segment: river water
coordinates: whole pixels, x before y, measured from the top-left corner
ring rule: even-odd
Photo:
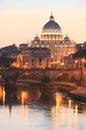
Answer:
[[[42,97],[41,94],[40,89],[37,87],[30,87],[32,86],[26,87],[17,87],[17,89],[13,89],[9,90],[10,91],[4,89],[4,86],[1,85],[0,88],[0,130],[86,130],[86,104],[76,102],[68,98],[64,98],[66,97],[62,94],[58,92],[56,92],[50,96],[46,98]]]

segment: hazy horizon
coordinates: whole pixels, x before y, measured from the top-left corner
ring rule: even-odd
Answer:
[[[60,26],[62,30],[64,37],[67,33],[71,40],[72,40],[78,43],[83,42],[86,40],[86,1],[84,0],[69,0],[59,0],[42,0],[44,1],[38,0],[30,0],[32,1],[24,0],[25,1],[21,0],[0,0],[0,47],[2,47],[16,43],[14,44],[18,45],[22,43],[25,43],[32,40],[35,36],[37,34],[40,36],[42,29],[46,22],[48,22],[52,11],[55,19],[55,20]]]

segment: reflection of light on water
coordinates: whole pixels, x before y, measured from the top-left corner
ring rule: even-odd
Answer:
[[[21,94],[22,107],[22,115],[24,119],[25,117],[25,124],[28,125],[28,105],[25,105],[27,100],[28,100],[29,96],[28,92],[26,91],[22,91]]]
[[[69,109],[71,107],[71,103],[72,103],[70,99],[68,101],[69,105]]]
[[[19,101],[20,101],[22,105],[27,104],[30,100],[30,102],[33,101],[38,101],[40,99],[41,95],[40,90],[34,89],[32,89],[20,90],[20,88],[17,92],[17,97]]]
[[[62,95],[58,93],[55,94],[56,98],[56,111],[55,109],[56,115],[58,115],[58,111],[60,104],[61,106],[62,100]],[[62,111],[62,113],[63,113],[63,112]]]
[[[3,89],[1,85],[0,87],[0,98],[2,101],[3,93]]]
[[[56,111],[58,109],[62,101],[62,97],[61,94],[56,93],[55,96],[56,94]]]
[[[22,105],[24,105],[24,92],[22,92]]]
[[[75,105],[75,117],[79,116],[78,115],[78,107],[79,106]]]
[[[28,125],[29,114],[28,116],[29,112],[28,111],[29,109],[27,104],[25,107],[25,113],[26,123],[27,127]]]
[[[27,126],[28,126],[28,118],[29,120],[28,113],[29,113],[28,110],[29,110],[28,105],[22,105],[22,118],[25,119],[24,121]]]
[[[62,119],[60,123],[64,124],[64,109],[62,107],[61,109],[59,108],[62,102],[62,95],[58,93],[56,93],[55,96],[56,106],[54,108],[53,106],[51,110],[52,118],[52,119],[54,123],[55,130],[58,130],[59,128],[59,119],[58,121],[59,117],[59,114],[60,112],[61,116]]]
[[[5,103],[5,91],[3,87],[3,106]]]
[[[15,107],[13,105],[12,109],[12,113],[10,121],[14,123],[13,125],[17,127],[19,127],[15,125],[15,121],[13,119],[17,117],[19,122],[19,126],[20,125],[24,126],[21,128],[29,128],[33,127],[33,129],[36,129],[35,126],[40,124],[40,129],[44,127],[43,126],[44,123],[48,125],[50,130],[52,126],[52,129],[55,130],[79,130],[81,128],[82,130],[86,130],[85,119],[85,113],[81,113],[78,114],[78,110],[80,110],[80,112],[82,112],[83,109],[82,109],[84,105],[84,111],[86,108],[86,107],[84,104],[83,106],[80,104],[71,100],[62,99],[61,95],[58,93],[55,94],[57,95],[54,95],[52,102],[49,102],[49,109],[48,106],[47,106],[48,109],[42,109],[45,108],[47,107],[45,106],[44,107],[42,106],[46,104],[43,101],[41,105],[41,99],[40,102],[37,102],[37,106],[38,104],[39,106],[34,107],[32,103],[33,103],[34,100],[31,99],[35,99],[36,95],[38,95],[38,91],[36,92],[31,89],[31,90],[26,91],[26,88],[25,88],[18,90],[17,95],[18,93],[18,101],[21,105],[21,106],[19,105]],[[5,109],[0,108],[0,116],[3,120],[3,125],[4,123],[4,119],[5,121],[8,117],[8,106],[7,108],[4,104],[3,107]],[[2,96],[1,100],[1,104],[2,104],[2,100],[5,94],[3,94],[4,92],[2,88],[1,93]],[[40,117],[37,119],[33,118],[35,117]],[[7,99],[6,98],[5,104],[6,104]],[[33,126],[32,122],[35,122]],[[50,113],[50,108],[51,110],[51,116]],[[29,102],[29,105],[25,105],[28,104]],[[40,115],[37,114],[39,113]],[[14,101],[13,103],[15,103]],[[3,114],[2,112],[3,110]],[[14,99],[15,101],[15,98]],[[46,130],[46,127],[45,128]]]
[[[64,119],[64,108],[62,106],[61,111],[62,119]]]
[[[67,114],[68,112],[67,118],[68,116],[68,120],[67,124],[68,130],[71,130],[72,126],[71,119],[71,115],[73,111],[72,108],[72,102],[70,98],[68,101],[68,108],[69,106],[68,110]]]
[[[78,130],[78,105],[75,105],[75,130]]]
[[[58,92],[56,95],[56,116],[58,114],[59,102]]]
[[[51,111],[53,123],[54,123],[54,129],[57,130],[58,130],[58,125],[59,127],[58,121],[59,123],[58,117],[56,113],[56,110],[58,110],[54,107],[52,107]]]
[[[5,102],[5,91],[4,87],[0,86],[0,98],[2,101],[4,106]]]
[[[28,99],[29,97],[29,93],[26,91],[22,91],[21,96],[22,105],[24,105]]]
[[[73,111],[72,104],[72,100],[68,100],[68,108],[67,109],[63,107],[62,106],[62,102],[63,102],[61,94],[57,93],[55,95],[56,102],[56,106],[52,108],[52,112],[51,110],[52,114],[52,119],[54,123],[54,128],[55,130],[59,130],[60,129],[60,125],[61,127],[65,125],[66,122],[67,128],[68,130],[72,130],[73,126],[71,125],[73,125],[71,121],[71,118],[74,118],[74,130],[78,130],[78,105],[75,105],[74,110],[74,115],[76,115],[72,117]],[[67,119],[67,123],[65,120]],[[64,113],[67,112],[66,114]],[[66,117],[67,115],[67,118]]]

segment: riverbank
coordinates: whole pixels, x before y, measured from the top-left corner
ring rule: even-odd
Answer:
[[[85,102],[86,104],[86,88],[81,86],[76,89],[71,91],[70,91],[68,95],[73,98],[73,99],[78,101]]]
[[[77,89],[77,86],[75,84],[62,82],[54,82],[52,86],[54,86],[54,89],[57,88],[57,90],[68,93],[72,91]]]
[[[86,103],[86,87],[73,85],[67,84],[66,86],[63,82],[63,85],[59,84],[54,83],[56,84],[55,85],[59,86],[57,87],[59,91],[64,92],[67,94],[67,97],[71,97],[73,100],[80,101]]]

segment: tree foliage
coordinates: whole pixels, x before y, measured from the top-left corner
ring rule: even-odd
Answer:
[[[0,56],[0,67],[9,67],[11,64],[12,62],[13,64],[14,60],[6,57],[4,56]]]

